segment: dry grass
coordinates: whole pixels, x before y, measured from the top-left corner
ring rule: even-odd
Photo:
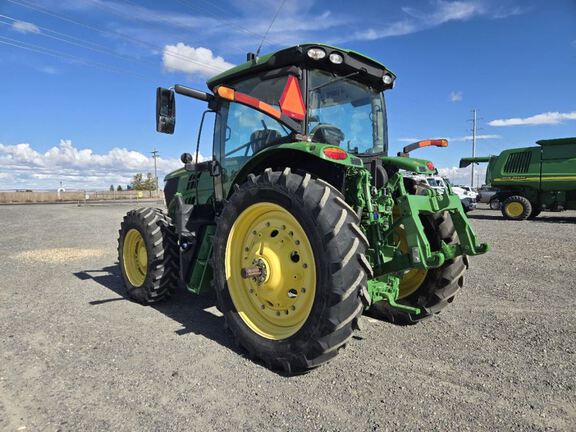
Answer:
[[[69,248],[55,248],[51,249],[41,249],[25,251],[12,255],[13,258],[26,261],[31,261],[45,263],[62,263],[73,260],[81,260],[86,258],[99,257],[104,255],[108,252],[104,249],[91,249]]]

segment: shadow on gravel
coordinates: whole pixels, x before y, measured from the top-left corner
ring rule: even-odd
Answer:
[[[571,217],[551,216],[543,215],[545,216],[540,216],[534,219],[529,220],[530,222],[535,223],[576,223],[576,217]],[[467,213],[468,218],[474,220],[498,220],[505,221],[504,217],[498,213],[494,215],[476,214],[472,213]],[[509,222],[514,222],[513,220]]]
[[[169,300],[153,304],[149,306],[181,324],[183,328],[175,332],[180,335],[191,333],[201,335],[214,341],[240,355],[245,355],[245,353],[237,349],[225,330],[223,318],[205,310],[215,306],[215,297],[206,295],[198,296],[179,289]],[[92,280],[112,291],[121,297],[90,301],[91,305],[98,306],[111,302],[124,300],[131,301],[127,298],[118,264],[97,270],[86,270],[72,273],[82,281]]]

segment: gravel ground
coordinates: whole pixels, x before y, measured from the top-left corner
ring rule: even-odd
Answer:
[[[435,319],[411,327],[400,327],[363,317],[364,329],[334,361],[304,376],[285,377],[249,360],[230,341],[210,298],[198,298],[181,291],[172,301],[148,308],[125,300],[116,262],[116,235],[122,215],[130,208],[124,204],[88,207],[43,205],[39,206],[0,206],[0,276],[0,431],[185,430],[487,430],[576,430],[576,323],[572,315],[576,307],[576,212],[546,213],[536,221],[512,222],[502,220],[497,212],[482,209],[472,213],[473,224],[482,241],[488,241],[494,248],[489,254],[472,258],[465,287],[453,304]]]

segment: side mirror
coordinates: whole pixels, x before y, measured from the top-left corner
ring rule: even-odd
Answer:
[[[171,90],[159,87],[157,88],[156,101],[156,128],[157,132],[169,134],[173,134],[175,127],[175,117],[176,113],[175,98],[175,93]]]

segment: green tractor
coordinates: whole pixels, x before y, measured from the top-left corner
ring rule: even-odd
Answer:
[[[195,155],[182,154],[183,167],[166,176],[164,192],[168,211],[148,207],[128,212],[121,225],[119,241],[119,263],[130,298],[145,304],[161,300],[182,285],[195,294],[215,291],[218,307],[237,344],[272,368],[294,373],[312,369],[333,358],[352,336],[364,311],[394,323],[412,324],[433,316],[450,304],[461,287],[469,256],[485,253],[489,246],[478,243],[458,197],[449,192],[439,193],[403,175],[403,171],[427,174],[436,172],[431,161],[387,156],[387,128],[384,91],[392,88],[396,76],[382,64],[356,52],[320,44],[301,44],[257,58],[249,53],[247,62],[208,80],[209,93],[180,86],[157,90],[157,131],[173,134],[175,123],[175,93],[206,102],[208,113],[214,113],[213,151],[210,160],[199,160],[199,146],[205,115],[202,119]]]
[[[496,156],[465,158],[461,159],[460,164],[461,169],[473,163],[488,163],[486,174],[486,184],[496,187],[498,191],[491,199],[491,204],[496,201],[501,203],[500,208],[503,216],[510,220],[522,220],[535,218],[544,210],[559,211],[576,209],[576,137],[536,141],[538,146],[511,149],[505,150]]]

